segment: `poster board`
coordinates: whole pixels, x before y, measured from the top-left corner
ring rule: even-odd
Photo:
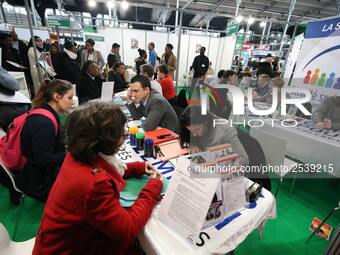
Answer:
[[[340,47],[339,43],[340,37],[340,17],[333,18],[309,22],[307,28],[301,50],[291,84],[293,86],[295,86],[309,89],[312,95],[311,102],[314,110],[320,103],[330,96],[340,96],[340,70],[338,67],[338,61],[340,58]]]
[[[284,78],[286,79],[290,79],[290,78],[293,73],[294,67],[297,61],[301,48],[304,38],[304,36],[302,32],[301,34],[295,37],[291,52],[290,53],[287,60],[285,65],[285,69]]]

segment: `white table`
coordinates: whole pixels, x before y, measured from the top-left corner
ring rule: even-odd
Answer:
[[[315,129],[312,121],[303,119],[298,122],[298,127],[282,127],[279,122],[274,122],[274,126],[273,128],[271,122],[265,121],[261,130],[275,136],[283,138],[287,140],[287,144],[286,155],[299,160],[305,163],[326,165],[333,164],[334,170],[329,173],[338,178],[340,177],[340,131],[328,130]]]
[[[225,220],[227,224],[217,231],[218,224],[202,230],[201,233],[204,240],[203,246],[196,245],[196,247],[191,246],[183,240],[179,238],[176,234],[160,222],[157,218],[160,205],[157,205],[153,211],[153,213],[143,230],[139,235],[138,239],[146,254],[151,255],[155,254],[178,255],[182,254],[187,255],[193,254],[197,255],[216,254],[225,254],[235,249],[239,244],[243,242],[246,237],[257,228],[262,234],[262,231],[267,219],[272,219],[276,217],[276,204],[274,196],[268,191],[263,189],[262,194],[258,201],[251,205],[256,206],[252,209],[244,208]],[[202,232],[206,233],[211,238],[209,239]]]
[[[214,226],[201,230],[210,236],[210,241],[204,236],[205,244],[200,247],[193,247],[186,243],[173,232],[160,222],[158,221],[157,216],[160,205],[158,205],[154,208],[153,213],[143,230],[138,237],[143,249],[148,255],[153,254],[171,254],[178,255],[183,254],[187,255],[192,254],[224,254],[235,249],[249,234],[257,228],[261,231],[267,219],[271,219],[276,217],[276,204],[274,196],[268,191],[263,188],[262,195],[255,204],[251,204],[256,207],[250,209],[244,208],[237,213],[234,219],[218,231]],[[164,162],[162,166],[156,159],[146,159],[156,166],[160,172],[162,172],[167,179],[171,179],[172,174],[175,170],[176,160],[172,160],[169,162]],[[139,160],[147,160],[143,157],[143,153],[139,153],[130,147],[129,144],[125,144],[125,151],[131,154],[132,158],[124,162]],[[127,154],[123,153],[122,157]],[[250,186],[251,181],[248,182]]]

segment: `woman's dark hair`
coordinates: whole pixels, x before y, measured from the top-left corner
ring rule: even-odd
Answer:
[[[68,50],[72,50],[73,48],[74,46],[75,48],[75,43],[73,41],[67,40],[66,42],[65,40],[64,47],[65,48]]]
[[[229,77],[234,75],[237,73],[231,70],[226,70],[223,74],[223,78],[229,79]]]
[[[82,68],[81,73],[82,75],[86,75],[89,67],[91,64],[96,64],[94,61],[90,60],[89,60],[85,62]]]
[[[225,71],[225,69],[224,71],[223,69],[219,71],[217,75],[219,77],[217,78],[222,78]]]
[[[198,145],[200,144],[200,139],[195,137],[191,135],[190,131],[186,128],[190,125],[201,124],[204,126],[204,130],[211,130],[213,126],[213,121],[215,117],[211,112],[207,112],[207,114],[206,115],[202,115],[201,110],[201,106],[199,105],[191,105],[184,109],[184,110],[179,117],[181,128],[181,145],[182,145],[186,142]]]
[[[56,93],[62,96],[66,94],[68,91],[72,90],[72,84],[66,80],[62,80],[58,79],[54,80],[44,79],[46,80],[43,80],[36,96],[32,103],[34,109],[35,108],[40,107],[45,104],[49,103],[53,98],[53,94]]]
[[[100,152],[106,155],[114,155],[119,149],[122,144],[125,130],[126,117],[119,107],[111,103],[96,101],[92,101],[79,107],[70,114],[66,124],[66,141],[67,149],[76,160],[85,163],[91,163],[97,156],[99,152]]]
[[[33,47],[32,37],[29,41],[28,48]],[[36,41],[40,39],[40,40],[42,39],[38,36],[34,36],[34,40]],[[40,51],[41,51],[43,50],[38,47],[36,48]]]
[[[159,73],[160,72],[165,74],[165,75],[169,74],[169,69],[167,65],[166,64],[162,64],[158,66]]]
[[[95,41],[93,39],[89,38],[84,42],[87,43],[88,43],[92,45],[93,47],[95,45]]]
[[[143,57],[142,56],[146,55],[146,51],[142,49],[138,49],[139,55],[139,56]]]
[[[207,114],[203,115],[201,112],[201,106],[199,105],[191,105],[186,108],[179,117],[181,126],[186,127],[190,125],[201,124],[205,126],[210,127],[213,125],[214,115],[210,112],[208,110]]]

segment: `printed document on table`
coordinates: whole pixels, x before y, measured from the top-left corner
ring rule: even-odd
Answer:
[[[178,159],[175,172],[172,176],[171,180],[161,204],[158,219],[179,236],[180,236],[193,246],[197,240],[197,237],[201,230],[204,224],[206,216],[220,179],[216,178],[194,178],[190,174],[190,159],[186,156]]]
[[[114,82],[104,82],[102,83],[101,100],[106,102],[110,102],[112,101],[112,97],[114,89]]]

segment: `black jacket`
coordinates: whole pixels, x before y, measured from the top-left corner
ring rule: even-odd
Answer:
[[[127,89],[127,84],[129,83],[125,81],[123,77],[116,72],[114,71],[109,72],[108,81],[114,81],[114,93],[117,93],[122,91],[126,89]]]
[[[88,101],[101,97],[102,84],[103,80],[99,77],[95,77],[95,79],[93,79],[87,74],[82,74],[80,78],[76,84],[76,87],[77,95],[79,99],[79,103],[81,104]]]
[[[77,59],[71,59],[65,52],[61,52],[56,61],[56,65],[55,70],[57,74],[57,78],[66,80],[74,84],[79,80],[81,72],[80,68],[78,64]]]
[[[55,137],[55,128],[51,120],[45,116],[35,115],[28,117],[21,132],[21,138],[22,154],[26,157],[27,161],[23,169],[18,172],[15,176],[15,181],[18,187],[27,195],[40,201],[45,202],[52,186],[56,178],[65,156],[66,155],[65,148],[62,137],[62,132],[59,117],[53,108],[48,105],[45,105],[41,107],[53,113],[58,123],[58,133]]]
[[[112,53],[109,53],[107,57],[107,63],[110,69],[113,67],[114,67],[114,66],[117,62],[116,56]]]
[[[195,57],[192,65],[190,69],[194,69],[194,73],[193,77],[196,78],[200,76],[200,75],[204,75],[207,71],[209,67],[209,59],[207,56],[203,55],[199,55]]]
[[[2,67],[8,71],[18,71],[22,72],[23,70],[23,69],[18,68],[8,63],[7,60],[10,61],[14,62],[18,64],[23,65],[23,61],[20,58],[18,51],[14,48],[7,49],[3,47],[2,48]]]

